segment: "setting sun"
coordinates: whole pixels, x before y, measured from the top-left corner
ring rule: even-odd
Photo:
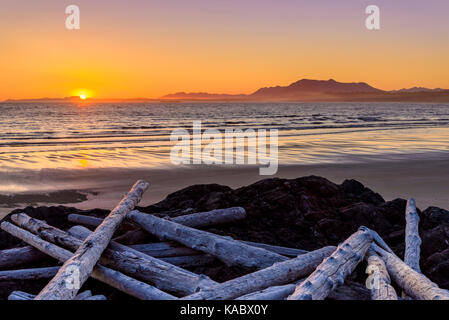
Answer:
[[[87,98],[85,94],[80,94],[80,96],[79,96],[81,100],[85,100]]]

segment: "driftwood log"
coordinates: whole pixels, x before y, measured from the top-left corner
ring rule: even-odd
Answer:
[[[421,239],[419,235],[419,223],[420,219],[417,211],[414,199],[410,199],[407,203],[405,217],[406,217],[405,238],[405,247],[404,262],[414,270],[418,272],[422,272],[421,271],[419,263],[420,259],[420,251]]]
[[[181,295],[190,294],[217,284],[217,283],[206,276],[196,274],[161,260],[152,257],[138,251],[112,241],[102,257],[101,262],[110,267],[122,270],[126,273],[131,274],[137,278],[153,283],[160,289],[176,293]],[[81,239],[85,238],[92,232],[88,229],[81,226],[76,226],[69,230],[70,234]]]
[[[391,281],[384,262],[374,251],[373,249],[369,249],[367,253],[367,259],[368,265],[366,270],[368,277],[366,284],[370,290],[371,300],[398,300],[397,294],[395,290],[391,285]]]
[[[421,273],[414,270],[395,255],[386,251],[375,244],[371,246],[378,255],[383,259],[387,268],[389,274],[395,283],[401,287],[409,297],[420,300],[449,300],[449,291],[440,288]]]
[[[124,219],[128,212],[134,209],[149,185],[146,181],[137,181],[128,193],[104,220],[102,224],[81,244],[72,257],[65,262],[56,275],[42,290],[35,298],[37,300],[69,300],[74,298],[83,283],[88,279],[101,255],[108,245],[113,235]],[[69,280],[76,282],[76,285],[66,285]]]
[[[101,264],[132,276],[145,282],[154,283],[157,288],[182,295],[190,294],[197,291],[201,288],[217,284],[206,276],[201,276],[163,261],[144,254],[138,251],[111,241],[108,248],[104,251],[100,259]],[[49,225],[42,221],[31,218],[25,214],[16,214],[11,216],[12,221],[38,235],[47,241],[75,250],[91,232],[91,231],[83,227],[74,227],[70,229],[73,235],[78,228],[78,238],[63,231]]]
[[[200,291],[192,295],[181,298],[187,300],[224,300],[233,299],[252,292],[272,286],[288,283],[296,280],[309,274],[327,257],[335,250],[335,247],[327,247],[301,255],[296,258],[274,264],[269,267],[217,285]]]
[[[124,292],[137,298],[145,300],[156,300],[158,299],[169,300],[176,298],[147,284],[136,280],[116,271],[97,264],[91,275],[94,279],[104,282],[112,287]],[[5,231],[18,238],[46,254],[62,262],[64,262],[72,256],[71,252],[44,240],[39,237],[8,222],[3,222],[0,227]]]
[[[329,293],[344,283],[345,278],[352,272],[365,255],[366,252],[373,242],[373,234],[371,230],[362,226],[357,232],[352,235],[338,247],[330,257],[325,259],[309,277],[302,283],[296,287],[295,292],[287,299],[292,300],[324,300],[329,294]]]
[[[35,297],[35,295],[20,291],[14,291],[8,296],[8,300],[22,300],[26,301],[29,300],[33,300]]]
[[[219,236],[208,232],[195,229],[180,224],[175,222],[160,218],[154,216],[133,211],[128,214],[127,218],[131,221],[138,224],[144,229],[162,240],[170,240],[179,242],[186,246],[212,255],[228,265],[240,266],[253,268],[254,267],[261,269],[271,266],[273,263],[287,260],[288,258],[261,248],[253,247],[227,237]]]
[[[47,256],[38,250],[30,246],[26,246],[24,247],[2,250],[0,252],[0,269],[11,268],[28,264],[41,260]]]
[[[105,296],[103,295],[92,295],[91,290],[87,290],[75,296],[74,300],[107,300]],[[8,296],[8,300],[34,300],[36,296],[35,295],[20,291],[14,291]]]
[[[240,207],[232,207],[234,208],[218,209],[206,212],[200,212],[172,218],[169,219],[178,223],[192,227],[198,228],[215,225],[235,222],[243,219],[246,217],[246,213],[244,209]],[[116,241],[123,244],[132,244],[137,243],[146,238],[148,234],[146,231],[139,229],[135,230],[132,230],[113,239]],[[96,227],[102,223],[103,219],[90,216],[75,214],[70,214],[67,219],[71,222]]]
[[[269,287],[265,289],[250,293],[237,298],[234,300],[284,300],[295,291],[296,285],[300,284],[305,279],[303,279],[296,284],[293,283],[279,286],[275,286]]]
[[[157,243],[140,244],[134,245],[128,245],[132,248],[151,256],[159,258],[168,257],[186,256],[197,255],[201,254],[201,252],[190,248],[185,247],[175,242],[159,242]],[[251,246],[265,249],[287,257],[296,257],[299,255],[309,252],[304,250],[299,249],[265,244],[247,241],[240,240],[236,240]]]
[[[294,284],[295,283],[279,286],[269,287],[269,288],[242,296],[235,300],[284,300],[294,292],[297,285],[301,284],[305,280],[303,279]],[[357,283],[349,282],[342,285],[333,291],[329,294],[328,298],[334,300],[370,300],[370,295],[368,289]]]
[[[198,228],[215,225],[230,223],[244,219],[246,217],[246,213],[244,209],[240,207],[231,207],[233,208],[217,209],[206,212],[201,212],[170,218],[166,218],[187,226]],[[76,214],[68,214],[68,220],[73,223],[96,227],[102,223],[103,219],[95,217]],[[138,209],[133,211],[141,213]]]
[[[48,278],[52,278],[56,274],[60,267],[57,266],[55,267],[31,268],[29,269],[14,270],[0,271],[0,281],[19,280],[31,280]]]

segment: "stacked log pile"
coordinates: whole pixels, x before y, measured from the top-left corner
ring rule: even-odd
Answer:
[[[104,219],[77,214],[67,215],[67,224],[72,227],[63,230],[42,220],[33,218],[24,213],[17,213],[10,216],[10,221],[1,222],[1,229],[28,245],[0,251],[0,281],[22,281],[41,280],[46,282],[38,292],[11,291],[8,295],[9,300],[106,300],[106,294],[89,290],[88,279],[92,278],[129,296],[143,300],[228,300],[232,299],[243,300],[259,299],[264,300],[296,300],[351,299],[398,300],[397,290],[401,290],[404,298],[426,300],[449,300],[449,291],[441,288],[422,273],[420,266],[421,238],[419,232],[420,219],[413,199],[408,201],[404,215],[406,223],[404,261],[399,258],[375,230],[362,226],[336,247],[327,246],[311,251],[237,239],[204,230],[207,227],[245,221],[247,214],[243,207],[229,207],[201,212],[193,212],[172,218],[140,212],[134,209],[149,185],[143,181],[138,181],[111,212]],[[205,274],[192,272],[216,264],[240,269],[245,274],[222,282],[214,280]],[[351,278],[358,267],[364,263],[366,267],[365,283],[361,285]],[[22,268],[43,260],[47,255],[61,264]]]

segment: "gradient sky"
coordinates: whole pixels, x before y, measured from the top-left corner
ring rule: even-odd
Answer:
[[[449,88],[449,0],[320,0],[96,0],[38,0],[0,0],[0,99],[15,98],[61,97],[79,94],[82,90],[94,97],[113,98],[157,97],[177,91],[205,91],[217,93],[249,93],[263,86],[286,85],[302,78],[323,79],[333,78],[342,82],[364,81],[376,87],[387,90],[418,86]],[[73,32],[65,28],[65,6],[76,3],[81,9],[81,29]],[[365,28],[365,7],[371,4],[379,5],[381,12],[381,31],[370,31]]]

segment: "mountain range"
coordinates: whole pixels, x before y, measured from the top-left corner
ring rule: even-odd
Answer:
[[[235,101],[412,101],[449,102],[449,90],[441,89],[431,89],[419,87],[389,91],[381,90],[363,82],[344,83],[333,80],[335,79],[321,80],[302,79],[287,86],[278,86],[261,88],[250,94],[239,94],[235,95],[227,94],[215,94],[204,92],[196,92],[192,93],[180,92],[163,96],[160,100],[195,100],[218,101],[228,100]]]

